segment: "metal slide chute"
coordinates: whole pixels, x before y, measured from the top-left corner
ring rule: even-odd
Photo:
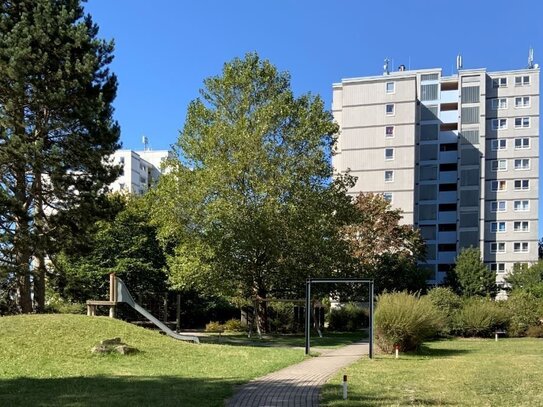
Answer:
[[[154,324],[169,336],[178,340],[191,341],[195,343],[200,343],[198,336],[184,335],[180,335],[173,331],[134,301],[134,300],[129,291],[122,280],[116,277],[116,296],[117,302],[123,302],[129,305],[146,318]]]

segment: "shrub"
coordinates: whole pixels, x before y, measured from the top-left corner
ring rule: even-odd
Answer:
[[[232,319],[228,320],[222,325],[225,331],[240,332],[245,330],[245,328],[239,319]]]
[[[510,311],[510,318],[507,329],[509,334],[512,336],[524,336],[529,327],[537,325],[539,321],[543,316],[541,313],[543,301],[532,294],[524,291],[513,291],[505,303],[506,308]]]
[[[432,337],[443,327],[443,316],[441,311],[426,297],[420,297],[403,292],[401,293],[393,293],[383,294],[379,296],[375,313],[376,343],[384,352],[392,353],[395,345],[399,345],[400,349],[406,351],[415,349],[421,345],[423,341]]]
[[[62,299],[58,294],[52,294],[47,300],[46,311],[51,313],[70,314],[86,314],[86,304],[82,303],[73,302]]]
[[[527,336],[535,338],[543,338],[543,325],[534,325],[536,326],[531,326],[527,329],[526,334]]]
[[[276,302],[268,306],[268,319],[269,325],[271,332],[288,333],[296,332],[298,329],[296,328],[302,328],[302,325],[299,327],[296,326],[294,306],[293,303],[285,302]]]
[[[207,332],[223,332],[224,330],[224,326],[218,322],[216,321],[210,321],[207,325],[206,323],[205,330]]]
[[[462,302],[461,298],[450,288],[446,287],[437,287],[430,290],[427,295],[428,299],[443,313],[444,324],[441,333],[444,335],[448,335],[452,330],[453,321],[455,313],[461,308]]]
[[[328,329],[332,331],[356,331],[368,325],[368,315],[366,310],[353,303],[348,303],[338,308],[331,308],[329,313],[327,314],[326,319],[328,323]]]
[[[505,329],[509,321],[509,316],[506,308],[494,301],[487,299],[467,299],[462,307],[454,317],[454,331],[461,336],[474,337],[489,337],[494,335],[495,331]]]

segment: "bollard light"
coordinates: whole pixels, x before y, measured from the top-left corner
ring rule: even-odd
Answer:
[[[347,390],[347,375],[344,375],[343,378],[343,399],[346,400],[348,396]]]
[[[395,356],[397,360],[399,357],[399,345],[395,345]]]

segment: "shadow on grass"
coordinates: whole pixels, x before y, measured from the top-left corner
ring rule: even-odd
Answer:
[[[231,379],[202,379],[167,376],[148,377],[132,376],[121,377],[115,376],[93,376],[89,377],[45,378],[24,378],[0,379],[0,406],[88,406],[98,407],[121,406],[223,406],[225,398],[231,397],[234,386],[240,383]]]
[[[352,405],[358,407],[373,407],[377,405],[385,405],[398,406],[402,405],[433,406],[451,406],[458,405],[457,403],[453,403],[441,400],[437,400],[421,397],[406,398],[374,395],[355,395],[349,394],[348,405]],[[333,405],[336,399],[329,398],[326,403],[321,404],[324,406]],[[338,395],[337,400],[342,399],[341,395]]]
[[[219,334],[205,337],[200,337],[201,342],[205,343],[226,345],[239,346],[264,347],[305,347],[305,339],[303,335],[264,335],[261,340],[256,336],[249,338],[245,334],[233,335],[217,335]],[[359,332],[353,333],[337,333],[325,333],[323,337],[319,338],[316,334],[311,336],[311,347],[337,347],[347,345],[356,342],[367,340],[367,334]]]
[[[427,356],[435,358],[443,357],[448,357],[462,355],[472,352],[468,349],[451,349],[435,348],[431,348],[423,344],[417,351],[413,353],[413,356]]]

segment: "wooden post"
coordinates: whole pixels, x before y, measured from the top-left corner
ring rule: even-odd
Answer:
[[[111,273],[110,276],[110,300],[113,304],[117,302],[117,295],[116,278],[115,273]],[[115,311],[116,306],[112,304],[109,308],[109,317],[111,318],[115,318]]]
[[[176,302],[176,330],[179,331],[180,331],[180,323],[181,305],[181,294],[179,293],[177,293]]]

